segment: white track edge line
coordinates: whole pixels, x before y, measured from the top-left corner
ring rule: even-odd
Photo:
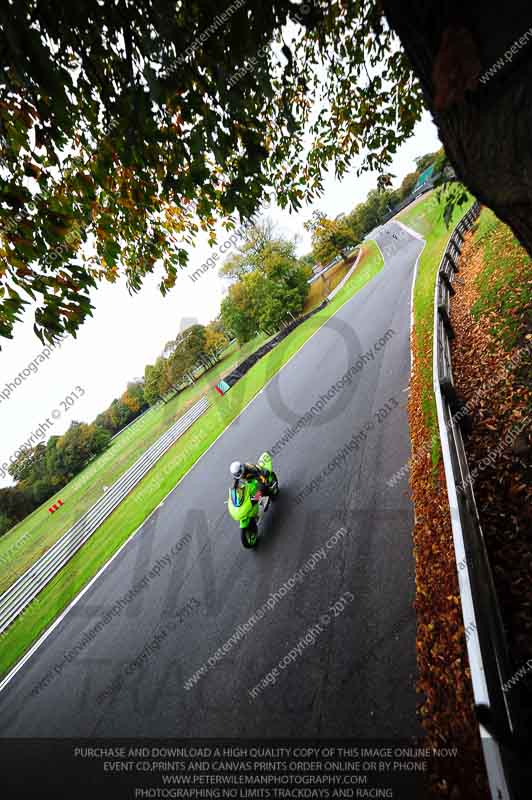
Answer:
[[[41,636],[15,665],[12,669],[0,683],[0,693],[5,688],[33,655],[100,576],[112,563],[169,496],[190,473],[194,468],[231,426],[244,412],[248,407],[268,385],[321,329],[334,316],[339,312],[342,307],[354,297],[356,293],[344,301],[335,312],[322,323],[272,376],[262,388],[253,396],[239,413],[229,423],[216,438],[172,488],[162,500],[160,504],[155,508],[150,513],[96,574],[63,611],[57,619],[53,621],[50,627],[45,630]]]
[[[389,220],[394,222],[401,227],[412,236],[420,240],[425,241],[424,237],[412,228],[406,225],[397,219]]]

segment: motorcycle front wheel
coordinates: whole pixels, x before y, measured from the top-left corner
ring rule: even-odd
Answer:
[[[244,548],[248,549],[256,547],[258,539],[258,532],[257,525],[255,519],[246,528],[241,529],[241,541]]]

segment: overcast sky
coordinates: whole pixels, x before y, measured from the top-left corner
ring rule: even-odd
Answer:
[[[90,422],[124,391],[129,380],[143,376],[145,364],[154,362],[168,340],[176,337],[183,319],[197,318],[200,323],[206,324],[217,315],[226,285],[217,275],[217,270],[210,270],[194,282],[187,276],[200,266],[213,252],[203,239],[193,252],[188,270],[180,275],[173,290],[164,299],[157,288],[157,278],[150,275],[139,294],[129,295],[124,283],[105,284],[91,294],[95,312],[82,327],[75,340],[71,337],[13,391],[7,400],[0,397],[0,467],[46,418],[53,424],[45,436],[64,434],[72,420]],[[298,254],[302,255],[310,250],[310,237],[302,225],[316,207],[330,217],[351,211],[376,185],[376,173],[356,177],[352,171],[339,183],[332,174],[325,179],[323,197],[295,214],[272,207],[268,215],[278,224],[278,232],[291,237],[298,235]],[[13,340],[3,340],[0,355],[0,393],[44,348],[34,331],[31,310],[15,328]],[[396,185],[415,168],[414,158],[440,148],[440,142],[429,114],[425,113],[414,134],[399,150],[390,171],[397,176]],[[79,386],[86,393],[67,410],[61,403],[73,391],[80,395]],[[0,486],[12,483],[9,477],[0,479]],[[219,245],[227,238],[228,233],[222,233]]]

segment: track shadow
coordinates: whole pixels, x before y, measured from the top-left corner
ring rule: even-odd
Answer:
[[[259,537],[257,547],[255,548],[257,552],[266,553],[272,552],[278,539],[287,533],[289,512],[294,505],[291,489],[281,486],[280,492],[277,498],[272,501],[259,526]]]

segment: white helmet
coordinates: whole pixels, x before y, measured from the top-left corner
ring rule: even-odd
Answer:
[[[238,461],[233,461],[230,466],[230,471],[233,477],[236,479],[240,478],[244,471],[244,467],[242,463]]]

